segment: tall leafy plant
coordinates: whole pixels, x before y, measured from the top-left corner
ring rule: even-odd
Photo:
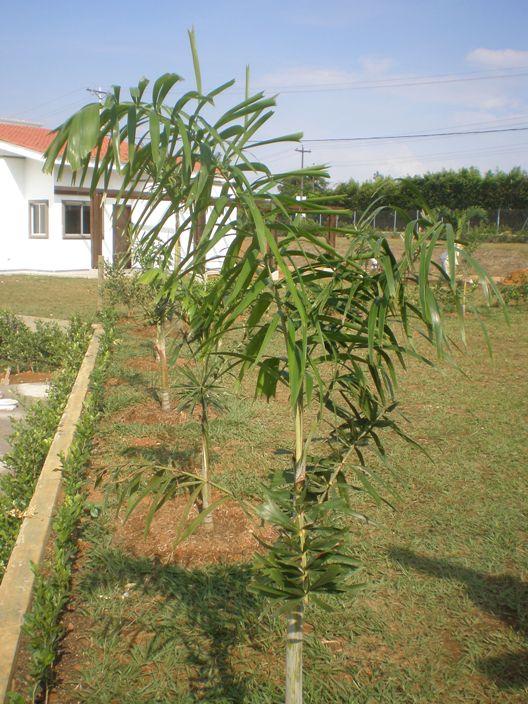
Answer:
[[[139,245],[152,250],[168,217],[179,215],[175,234],[165,245],[162,253],[168,263],[178,245],[182,254],[165,284],[173,295],[184,271],[193,279],[202,274],[215,245],[227,232],[236,235],[224,261],[218,285],[212,288],[190,325],[202,355],[219,354],[221,337],[246,320],[243,348],[228,354],[242,378],[250,369],[257,369],[256,393],[274,398],[280,383],[287,387],[295,436],[291,472],[277,475],[266,491],[260,514],[277,528],[280,538],[259,558],[253,588],[277,600],[287,615],[286,704],[302,703],[302,652],[304,610],[308,601],[350,588],[350,578],[357,568],[341,518],[359,515],[352,500],[358,488],[382,501],[384,479],[377,474],[372,458],[387,462],[384,439],[387,430],[403,435],[393,418],[398,365],[402,368],[408,355],[419,356],[412,333],[417,324],[441,356],[449,349],[440,307],[428,280],[435,246],[444,237],[453,273],[456,241],[453,228],[426,218],[406,226],[404,257],[396,259],[386,239],[377,239],[363,227],[338,232],[349,241],[344,254],[329,244],[315,222],[329,212],[316,201],[304,201],[302,207],[312,216],[309,228],[303,218],[290,216],[300,203],[276,190],[285,178],[324,176],[320,168],[276,175],[250,155],[258,147],[278,140],[256,140],[256,132],[270,119],[274,102],[260,94],[247,98],[210,123],[204,111],[232,82],[204,94],[194,39],[191,35],[197,87],[168,106],[164,102],[180,77],[168,73],[155,82],[150,100],[145,97],[146,81],[131,91],[131,100],[123,101],[117,87],[102,106],[89,104],[61,127],[47,157],[47,169],[60,159],[62,172],[67,163],[95,188],[102,182],[107,187],[114,167],[123,175],[122,198],[133,198],[138,189],[144,188],[143,208],[137,231],[147,230]],[[458,311],[462,312],[454,273],[446,280]],[[499,297],[497,289],[478,265],[473,263],[484,285]],[[373,257],[381,264],[378,271],[367,275],[365,264]],[[188,387],[188,403],[201,403],[201,397]],[[122,162],[120,145],[128,145],[128,160]],[[327,426],[326,442],[312,440]],[[203,396],[204,381],[197,377],[193,382]],[[221,176],[218,196],[213,198],[213,187]],[[189,229],[193,246],[183,247]],[[409,285],[419,293],[409,297]],[[161,495],[153,510],[165,500]],[[171,477],[167,491],[175,484]]]
[[[173,318],[178,312],[180,307],[178,302],[165,287],[169,272],[161,268],[149,268],[140,275],[139,280],[146,292],[140,299],[145,317],[148,323],[156,326],[156,333],[155,348],[160,370],[160,382],[159,397],[162,411],[167,412],[171,411],[170,394],[169,363],[168,359],[167,340],[169,327]]]
[[[257,572],[251,588],[279,601],[287,617],[286,676],[286,703],[302,703],[302,661],[304,610],[310,598],[315,599],[351,588],[350,578],[359,565],[350,550],[340,518],[348,516],[368,520],[355,509],[353,498],[358,489],[365,491],[377,502],[391,499],[383,474],[378,472],[372,459],[387,463],[384,437],[388,430],[406,437],[393,418],[398,366],[404,368],[406,355],[421,356],[415,347],[413,333],[418,326],[441,357],[448,353],[449,342],[444,328],[442,310],[428,281],[433,254],[440,237],[446,240],[450,259],[455,258],[455,241],[453,227],[427,219],[407,224],[404,257],[396,259],[386,239],[376,239],[367,228],[340,232],[349,242],[344,254],[328,244],[322,231],[306,227],[302,218],[285,219],[284,210],[290,203],[269,193],[266,210],[260,211],[256,202],[247,201],[254,233],[250,244],[240,238],[233,246],[224,266],[225,287],[212,293],[222,296],[223,314],[211,317],[212,341],[233,327],[243,313],[247,318],[244,349],[234,355],[240,364],[240,376],[257,367],[256,393],[274,398],[279,384],[287,386],[295,439],[291,472],[276,476],[260,509],[261,516],[276,527],[280,538],[257,558]],[[455,275],[447,280],[458,312],[462,313]],[[380,263],[379,271],[368,275],[365,264],[373,257]],[[483,282],[500,298],[497,289],[475,262]],[[277,277],[271,269],[269,251],[281,275]],[[304,208],[321,213],[318,204],[305,203]],[[314,441],[328,427],[325,443]],[[281,349],[277,350],[277,334],[282,340]],[[219,304],[209,306],[209,310],[220,310]],[[307,412],[312,419],[307,428]]]
[[[208,530],[213,528],[213,517],[212,512],[215,507],[211,502],[211,485],[210,420],[211,410],[221,411],[225,409],[225,391],[220,382],[222,374],[222,360],[212,355],[208,355],[199,362],[196,369],[188,368],[182,368],[183,381],[176,386],[176,395],[178,402],[178,410],[188,412],[192,415],[198,408],[200,417],[201,456],[201,494],[200,509],[203,514],[203,523]]]
[[[180,370],[184,380],[175,386],[178,409],[193,413],[198,409],[200,417],[201,456],[201,486],[200,507],[205,527],[210,530],[213,526],[213,510],[216,505],[211,502],[210,410],[218,412],[224,411],[227,392],[223,384],[224,377],[230,372],[230,366],[219,353],[221,341],[217,340],[213,345],[205,344],[209,336],[209,317],[203,310],[212,301],[218,303],[218,297],[207,293],[223,284],[220,279],[207,284],[193,283],[183,279],[180,285],[179,294],[181,317],[185,324],[187,331],[192,331],[192,337],[186,333],[176,348],[176,353],[186,345],[193,366],[186,365]]]

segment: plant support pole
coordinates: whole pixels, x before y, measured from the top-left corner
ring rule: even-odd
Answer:
[[[297,602],[287,616],[286,670],[286,704],[303,704],[303,620],[304,606],[303,602]],[[295,471],[294,490],[295,495],[302,490],[306,475],[304,441],[303,395],[301,391],[295,409],[295,433],[296,437],[295,446],[294,467]],[[304,517],[302,513],[296,516],[299,526],[301,548],[304,552],[304,536],[303,531]]]
[[[161,382],[160,397],[162,411],[166,412],[170,411],[169,380],[167,359],[166,352],[166,338],[165,321],[161,321],[157,326],[157,336],[158,338],[157,347],[160,360]]]
[[[304,606],[302,602],[298,602],[288,615],[287,632],[286,663],[286,704],[302,704],[303,700],[303,684],[302,680],[303,668],[303,618]]]
[[[210,502],[209,464],[209,446],[208,425],[207,410],[205,404],[202,408],[201,433],[202,437],[202,479],[203,483],[202,488],[202,512],[209,508]],[[207,530],[212,530],[213,526],[213,517],[211,513],[208,513],[204,519],[204,525]]]

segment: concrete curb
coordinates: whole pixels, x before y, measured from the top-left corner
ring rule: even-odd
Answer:
[[[62,467],[61,456],[67,456],[82,409],[99,348],[103,328],[96,324],[93,336],[86,353],[47,456],[9,561],[0,588],[0,703],[5,701],[14,671],[25,616],[31,604],[34,580],[30,562],[39,564],[43,556],[62,482]]]

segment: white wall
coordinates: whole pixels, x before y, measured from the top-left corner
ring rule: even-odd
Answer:
[[[0,270],[15,268],[20,258],[21,250],[20,236],[23,231],[27,236],[28,222],[27,201],[25,197],[25,190],[26,160],[22,158],[0,157]]]
[[[39,271],[65,271],[86,270],[91,268],[91,239],[68,239],[63,236],[63,203],[69,201],[89,203],[89,196],[55,195],[55,183],[54,176],[42,173],[43,160],[39,159],[4,157],[0,154],[0,271],[18,270]],[[29,238],[29,202],[33,200],[47,200],[49,204],[48,219],[48,238]],[[113,208],[116,200],[105,198],[103,205],[103,238],[102,247],[103,255],[108,262],[113,262]],[[215,270],[220,268],[223,254],[234,236],[232,233],[212,250],[206,269]],[[177,227],[177,216],[171,216],[163,226],[160,239],[166,242],[174,235]],[[159,205],[143,227],[143,233],[162,220],[166,208]],[[141,200],[132,204],[132,223],[138,223],[146,201]],[[190,235],[188,231],[181,234],[179,249],[182,253],[187,251]],[[58,186],[72,186],[71,172],[66,168],[62,179]],[[112,189],[119,189],[120,179],[115,175],[108,186]],[[220,186],[216,186],[213,195],[217,197],[220,193]]]
[[[42,161],[25,158],[0,158],[0,271],[18,270],[43,271],[81,270],[90,268],[91,250],[90,240],[68,240],[63,238],[63,213],[62,198],[55,196],[53,176],[42,173]],[[30,238],[29,233],[29,203],[33,200],[48,200],[48,238]]]

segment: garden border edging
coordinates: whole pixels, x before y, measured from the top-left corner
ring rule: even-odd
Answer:
[[[30,607],[35,579],[30,563],[39,564],[43,556],[62,482],[62,458],[67,456],[81,413],[98,352],[103,331],[102,326],[94,324],[94,332],[73,386],[44,463],[4,575],[0,588],[0,703],[5,701],[15,666],[25,617]]]

